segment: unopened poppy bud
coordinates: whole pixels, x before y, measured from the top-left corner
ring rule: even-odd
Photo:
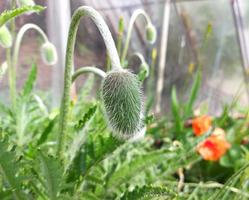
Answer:
[[[35,6],[35,4],[33,0],[17,0],[17,3],[18,7],[29,6]]]
[[[8,28],[4,25],[0,27],[0,45],[4,48],[10,48],[12,45],[12,37],[10,32]]]
[[[149,75],[149,64],[148,66],[147,62],[143,62],[142,64],[141,62],[140,68],[144,70],[145,72],[145,77],[148,77]]]
[[[44,62],[45,63],[48,65],[54,65],[57,61],[57,52],[55,47],[52,43],[48,42],[47,42],[43,44],[41,48],[41,55]]]
[[[153,26],[150,22],[146,27],[146,38],[149,43],[154,44],[156,40],[157,36],[157,32],[155,26]]]
[[[116,136],[122,139],[130,139],[136,136],[137,133],[139,133],[143,126],[142,117],[143,116],[142,101],[141,85],[136,75],[126,70],[116,70],[108,73],[103,81],[102,86],[102,95],[104,106],[109,124],[113,130]]]

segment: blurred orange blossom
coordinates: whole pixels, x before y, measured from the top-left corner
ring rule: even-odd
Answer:
[[[208,131],[211,126],[211,124],[212,120],[210,116],[204,115],[203,116],[197,117],[192,120],[192,125],[193,131],[196,136],[199,136],[203,134]]]
[[[219,160],[227,151],[231,146],[230,143],[228,143],[225,137],[225,133],[223,129],[219,128],[216,128],[212,134],[211,136],[210,136],[202,142],[198,144],[197,148],[197,152],[202,156],[204,160],[215,161]]]

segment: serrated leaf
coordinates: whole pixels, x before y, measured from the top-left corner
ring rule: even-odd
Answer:
[[[193,105],[197,97],[201,82],[201,72],[199,71],[198,70],[195,76],[193,84],[191,90],[189,99],[187,103],[185,113],[185,117],[189,117],[189,115],[190,115],[193,108]]]
[[[34,5],[36,6],[25,6],[10,10],[5,10],[2,14],[1,12],[0,19],[0,27],[10,20],[18,16],[28,12],[40,12],[44,10],[46,8],[38,5]]]
[[[171,108],[174,119],[175,127],[177,133],[181,131],[181,125],[182,121],[181,123],[180,111],[180,107],[177,96],[176,89],[175,87],[172,88],[171,97]]]
[[[177,193],[176,193],[169,189],[165,187],[159,187],[147,186],[143,186],[145,187],[138,188],[138,187],[133,190],[134,191],[129,192],[127,191],[120,200],[150,200],[154,198],[158,199],[160,198],[167,199],[171,199],[171,200],[175,199],[179,199]]]
[[[57,117],[53,118],[51,121],[50,120],[48,124],[42,133],[37,143],[37,147],[38,146],[42,144],[47,140],[48,136],[51,132],[54,126],[57,119],[55,118]]]
[[[17,162],[16,164],[16,159],[14,153],[7,151],[8,147],[7,142],[5,141],[0,141],[0,174],[3,176],[5,183],[6,181],[7,189],[10,189],[12,193],[14,199],[19,200],[24,200],[26,199],[23,192],[21,190],[21,178],[16,175],[19,170],[19,166]]]
[[[24,97],[30,94],[33,89],[34,85],[37,75],[37,66],[34,64],[32,64],[32,67],[28,76],[27,80],[25,82],[22,93],[23,97]]]
[[[167,154],[163,151],[156,151],[144,155],[132,160],[131,162],[127,163],[122,166],[112,174],[107,182],[107,185],[108,191],[113,191],[116,187],[120,185],[128,182],[133,178],[138,175],[146,169],[166,161],[166,157],[171,157],[170,153]]]
[[[63,180],[63,171],[61,163],[55,158],[54,157],[45,155],[40,151],[38,154],[38,158],[40,163],[41,177],[43,178],[45,185],[45,189],[49,198],[54,200],[57,199],[59,193],[62,185],[63,185],[64,181]]]

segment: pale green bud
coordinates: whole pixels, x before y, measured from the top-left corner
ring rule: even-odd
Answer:
[[[142,101],[141,85],[136,75],[126,70],[117,70],[109,72],[103,81],[102,86],[102,95],[104,106],[109,124],[113,130],[116,136],[122,139],[130,139],[134,137],[139,133],[143,126],[142,118],[143,114]]]
[[[12,37],[10,32],[8,28],[4,25],[0,27],[0,45],[4,48],[10,48],[12,45]]]
[[[51,43],[49,42],[47,42],[43,44],[41,48],[41,55],[44,62],[45,63],[48,65],[52,65],[56,64],[58,58],[57,53],[55,46]]]
[[[153,26],[150,22],[146,27],[146,38],[149,43],[154,44],[157,38],[157,32],[155,26]]]

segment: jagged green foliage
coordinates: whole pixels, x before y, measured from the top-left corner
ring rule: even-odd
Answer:
[[[120,71],[113,71],[109,72],[107,76],[104,80],[102,86],[102,96],[106,113],[109,123],[112,128],[114,132],[119,138],[126,139],[133,137],[142,127],[142,123],[141,116],[143,115],[142,106],[142,98],[140,86],[140,82],[138,80],[137,76],[126,70]]]
[[[169,189],[165,187],[157,187],[149,186],[145,186],[141,188],[136,187],[133,191],[129,192],[127,191],[121,199],[122,200],[134,200],[134,199],[138,200],[142,200],[161,199],[166,199],[170,200],[179,199],[177,193],[176,193]]]
[[[38,158],[40,165],[40,171],[41,177],[44,183],[44,190],[49,198],[55,200],[55,199],[59,199],[59,193],[62,187],[64,181],[63,180],[63,169],[61,163],[55,158],[54,157],[45,155],[40,151],[38,154]]]
[[[24,200],[26,199],[25,195],[22,190],[22,179],[18,173],[19,172],[21,167],[19,163],[18,163],[14,153],[8,150],[9,149],[8,145],[7,140],[2,140],[1,138],[0,143],[0,173],[3,179],[4,185],[5,190],[9,191],[12,195],[12,199],[13,198],[17,200]],[[3,196],[5,195],[4,193]]]
[[[24,84],[22,92],[22,96],[24,96],[24,97],[29,95],[33,89],[37,76],[37,66],[34,64],[33,63],[28,77]]]
[[[36,13],[43,11],[45,8],[41,6],[36,5],[34,6],[25,6],[10,10],[5,10],[5,11],[1,13],[0,18],[0,27],[13,18],[14,18],[25,13],[30,12],[38,12]]]

